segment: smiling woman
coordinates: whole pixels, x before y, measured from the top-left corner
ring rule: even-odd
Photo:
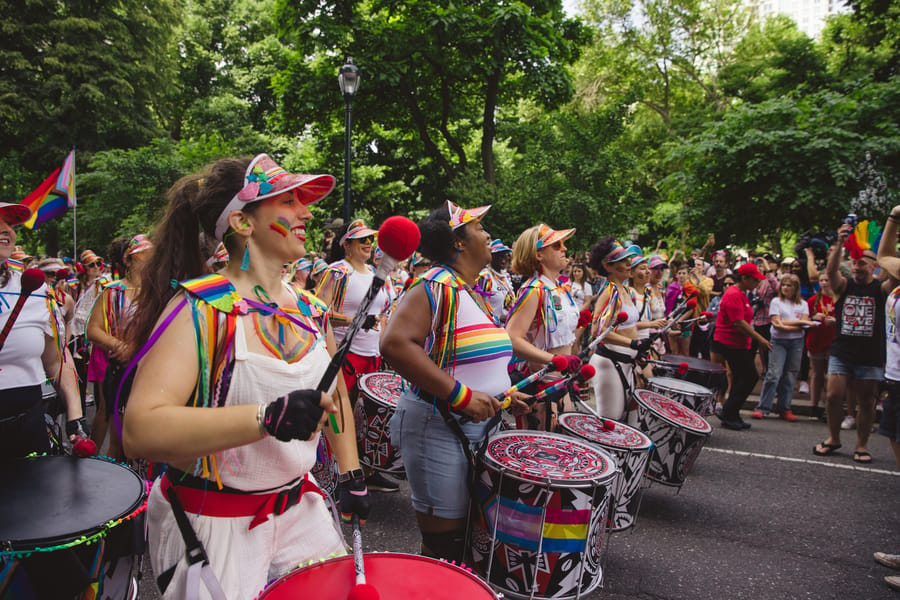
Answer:
[[[339,403],[344,415],[352,413],[341,382],[333,396],[315,390],[335,348],[324,321],[326,306],[281,280],[282,266],[305,255],[305,228],[312,216],[307,206],[324,198],[335,187],[332,176],[289,174],[264,153],[251,159],[221,159],[201,173],[183,178],[169,191],[168,213],[155,229],[155,250],[142,273],[137,313],[125,333],[139,363],[124,420],[124,447],[127,455],[168,463],[168,472],[155,482],[147,508],[151,561],[165,598],[181,598],[199,594],[191,586],[183,539],[176,521],[177,513],[191,513],[190,521],[209,556],[209,567],[228,598],[255,598],[269,580],[277,578],[301,562],[345,551],[321,495],[308,473],[315,463],[320,431]],[[353,419],[345,419],[340,434],[326,430],[342,473],[358,470]],[[233,260],[221,271],[207,275],[199,244],[200,229],[224,243]],[[366,516],[369,504],[362,479],[352,479],[342,491],[341,511]]]

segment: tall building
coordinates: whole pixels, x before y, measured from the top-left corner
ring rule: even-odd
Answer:
[[[749,0],[749,4],[753,5],[761,18],[783,14],[788,16],[796,22],[799,30],[816,39],[824,27],[826,19],[832,15],[851,11],[845,4],[843,0]]]

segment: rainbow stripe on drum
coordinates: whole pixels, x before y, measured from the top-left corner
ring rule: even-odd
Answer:
[[[501,359],[509,360],[512,356],[512,345],[509,337],[505,330],[488,323],[480,323],[456,329],[456,366],[466,364],[481,363]]]
[[[583,552],[586,547],[591,514],[591,510],[571,510],[547,508],[546,513],[542,507],[520,503],[504,497],[500,497],[493,500],[486,508],[487,517],[492,527],[496,522],[496,539],[528,551],[555,552]]]
[[[594,482],[613,475],[616,467],[605,453],[590,445],[561,435],[546,433],[509,431],[496,434],[488,443],[484,456],[484,460],[495,465],[500,469],[510,471],[510,476],[520,480],[557,483],[557,484]]]
[[[638,401],[655,414],[671,422],[690,430],[706,434],[710,433],[712,429],[708,422],[695,412],[679,403],[650,390],[643,389],[635,391]]]

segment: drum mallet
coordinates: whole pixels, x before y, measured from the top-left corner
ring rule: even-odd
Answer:
[[[17,300],[0,334],[0,348],[1,350],[24,305],[31,293],[38,289],[45,281],[45,274],[39,269],[31,268],[25,270],[21,277],[21,289]]]
[[[591,365],[587,364],[582,366],[576,374],[566,379],[562,379],[543,389],[527,401],[528,405],[545,399],[555,393],[567,388],[570,383],[576,383],[581,384],[591,379],[596,373],[595,368]],[[508,408],[508,404],[500,407],[502,408]]]
[[[353,546],[355,573],[355,584],[348,595],[348,600],[379,600],[380,596],[377,590],[373,585],[366,583],[360,524],[359,515],[353,514]]]
[[[579,353],[579,356],[583,361],[589,358],[591,354],[599,343],[603,341],[618,325],[624,322],[628,319],[628,314],[624,311],[619,311],[616,315],[614,320],[597,336]]]
[[[663,328],[651,335],[658,338],[667,332],[678,323],[678,318],[679,318],[690,310],[693,310],[697,305],[696,299],[692,298],[684,302],[684,305],[675,307],[669,317],[670,321]]]
[[[332,358],[316,389],[321,392],[327,392],[331,387],[349,351],[353,339],[367,317],[368,310],[380,290],[393,269],[401,261],[411,256],[419,244],[421,235],[418,228],[410,219],[400,216],[392,216],[385,220],[378,231],[378,245],[385,252],[372,283],[348,328],[344,339]],[[334,433],[340,433],[334,415],[330,413],[329,417]]]

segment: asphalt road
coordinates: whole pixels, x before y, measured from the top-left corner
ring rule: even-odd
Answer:
[[[645,489],[635,529],[610,535],[604,587],[582,597],[588,600],[798,600],[858,600],[900,599],[900,594],[885,586],[883,576],[895,573],[873,561],[873,551],[900,552],[900,476],[887,440],[874,434],[869,445],[874,461],[864,468],[851,461],[855,431],[843,438],[844,448],[830,458],[813,456],[812,447],[827,436],[824,424],[804,419],[793,424],[774,419],[753,422],[753,430],[742,432],[724,430],[713,417],[714,430],[681,491],[655,484]],[[405,481],[397,494],[376,494],[373,513],[364,529],[365,551],[417,552],[419,539]],[[141,587],[140,599],[149,600],[159,597],[148,571]]]

